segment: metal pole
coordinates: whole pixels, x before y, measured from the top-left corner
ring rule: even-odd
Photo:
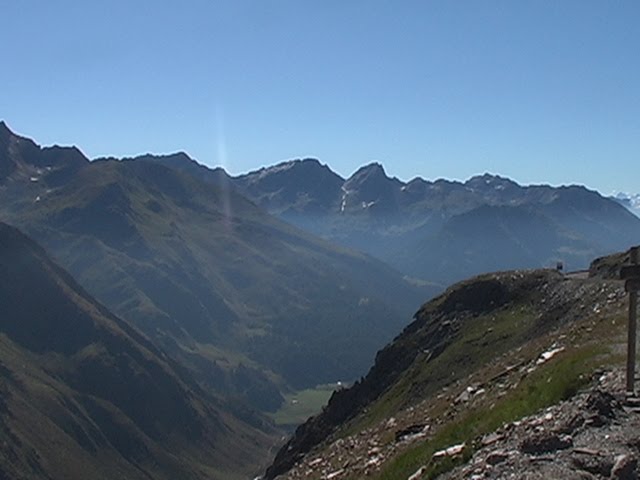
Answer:
[[[634,386],[635,374],[636,344],[637,307],[637,290],[633,287],[628,290],[629,294],[629,310],[628,333],[627,365],[626,380],[626,388],[628,393],[634,394],[635,392]],[[630,249],[630,262],[633,266],[638,264],[638,246]]]

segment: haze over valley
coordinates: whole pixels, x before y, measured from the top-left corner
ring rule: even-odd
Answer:
[[[640,396],[635,385],[637,292],[640,288],[640,191],[638,162],[640,122],[639,3],[628,0],[607,3],[589,0],[446,2],[196,0],[181,2],[29,2],[2,2],[0,101],[0,480],[392,480],[538,478],[634,479],[640,476]]]

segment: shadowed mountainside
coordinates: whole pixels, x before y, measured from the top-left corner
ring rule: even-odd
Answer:
[[[258,429],[229,414],[223,401],[208,395],[145,337],[92,298],[68,274],[49,259],[44,250],[14,228],[0,224],[0,477],[15,479],[103,479],[121,477],[136,479],[169,479],[244,478],[262,462],[275,433],[265,422]]]

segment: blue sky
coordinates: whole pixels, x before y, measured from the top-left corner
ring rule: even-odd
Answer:
[[[223,165],[234,174],[293,158],[315,156],[345,177],[370,160],[383,162],[389,174],[407,180],[413,177],[463,179],[487,171],[508,176],[522,183],[580,183],[609,194],[612,190],[640,192],[640,1],[532,1],[238,0],[128,1],[0,0],[1,24],[0,116],[11,128],[44,144],[76,144],[89,156],[129,156],[145,152],[166,153],[181,149],[208,166]]]

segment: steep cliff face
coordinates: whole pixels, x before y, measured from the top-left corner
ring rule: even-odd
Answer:
[[[407,478],[422,465],[429,463],[429,469],[439,467],[427,461],[437,449],[471,441],[479,435],[486,434],[501,424],[571,395],[588,380],[595,365],[610,362],[609,345],[616,345],[624,317],[625,293],[620,282],[596,278],[588,279],[566,276],[551,270],[515,271],[484,275],[455,285],[420,309],[409,326],[390,344],[379,352],[369,373],[352,387],[335,393],[322,413],[303,424],[280,451],[265,478],[320,478],[333,472],[336,479],[369,476],[376,478]]]

